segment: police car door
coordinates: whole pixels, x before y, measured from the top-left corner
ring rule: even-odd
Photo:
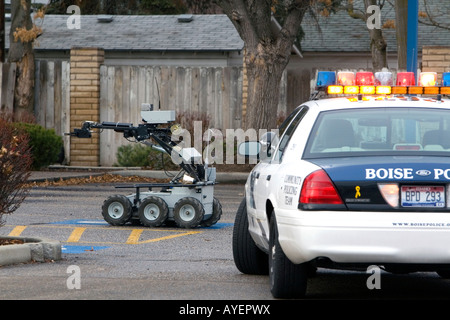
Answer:
[[[256,214],[258,219],[266,219],[266,203],[271,191],[278,189],[275,185],[280,180],[273,177],[280,175],[278,173],[284,150],[287,146],[290,139],[297,126],[307,111],[307,107],[299,107],[285,120],[278,130],[281,138],[278,144],[278,139],[272,139],[270,151],[267,159],[263,159],[254,172],[254,177],[253,196],[255,203]]]

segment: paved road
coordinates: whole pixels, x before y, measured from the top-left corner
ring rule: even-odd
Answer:
[[[103,221],[100,211],[101,203],[111,194],[125,192],[108,185],[84,185],[78,186],[34,188],[28,198],[14,214],[7,217],[6,225],[0,229],[0,235],[17,234],[24,236],[39,236],[61,241],[63,245],[63,260],[52,263],[40,263],[0,267],[0,299],[97,299],[270,299],[266,277],[250,277],[240,274],[235,267],[232,259],[231,240],[234,215],[243,193],[243,185],[217,185],[216,194],[223,206],[222,220],[213,227],[198,229],[157,228],[153,229],[136,226],[112,227]],[[68,289],[67,281],[74,271],[67,273],[70,266],[79,266],[81,289]]]
[[[6,225],[0,228],[0,235],[19,234],[23,236],[39,236],[61,241],[63,245],[63,259],[57,262],[35,263],[0,267],[0,299],[122,299],[191,300],[272,300],[268,285],[268,277],[243,275],[234,266],[231,247],[232,229],[235,212],[243,195],[243,185],[216,185],[216,195],[223,205],[223,217],[215,227],[190,230],[163,228],[148,229],[137,226],[114,227],[106,224],[101,217],[100,208],[105,198],[119,191],[110,185],[83,185],[77,186],[34,188],[19,210],[7,218]],[[316,299],[433,298],[445,299],[450,298],[450,281],[441,279],[433,273],[420,273],[408,275],[394,275],[382,273],[380,290],[369,290],[366,285],[369,275],[363,272],[335,271],[319,269],[317,277],[309,279],[308,298]]]

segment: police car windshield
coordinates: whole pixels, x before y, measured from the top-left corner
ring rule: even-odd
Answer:
[[[342,110],[321,112],[312,130],[304,154],[304,158],[315,158],[381,155],[421,155],[450,156],[450,110],[443,109],[415,108],[399,107],[401,108],[383,108]]]

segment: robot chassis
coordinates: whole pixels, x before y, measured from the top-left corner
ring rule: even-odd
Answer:
[[[85,121],[80,129],[75,129],[69,135],[79,138],[89,138],[93,135],[91,129],[110,129],[116,132],[121,132],[126,139],[134,138],[136,142],[140,142],[158,151],[171,155],[173,160],[179,160],[180,171],[167,183],[161,183],[122,185],[116,186],[116,188],[136,188],[136,193],[126,196],[122,195],[114,195],[107,198],[102,205],[102,215],[109,224],[116,226],[138,221],[147,227],[155,227],[174,224],[178,227],[185,228],[208,227],[218,222],[222,213],[221,203],[214,196],[214,188],[216,177],[215,168],[209,167],[201,161],[201,155],[195,148],[182,148],[178,146],[171,139],[171,134],[180,129],[179,125],[168,126],[175,118],[175,111],[152,111],[150,106],[150,111],[141,111],[142,123],[136,127],[129,123],[122,123],[106,122],[98,123],[90,121]],[[160,191],[154,191],[157,187]]]

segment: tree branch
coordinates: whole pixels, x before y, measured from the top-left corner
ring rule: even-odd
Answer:
[[[427,4],[427,0],[424,0],[424,5],[426,14],[429,21],[430,22],[427,22],[419,18],[419,23],[430,26],[435,26],[435,27],[447,30],[450,30],[450,25],[445,25],[436,21],[431,14],[429,8]]]

